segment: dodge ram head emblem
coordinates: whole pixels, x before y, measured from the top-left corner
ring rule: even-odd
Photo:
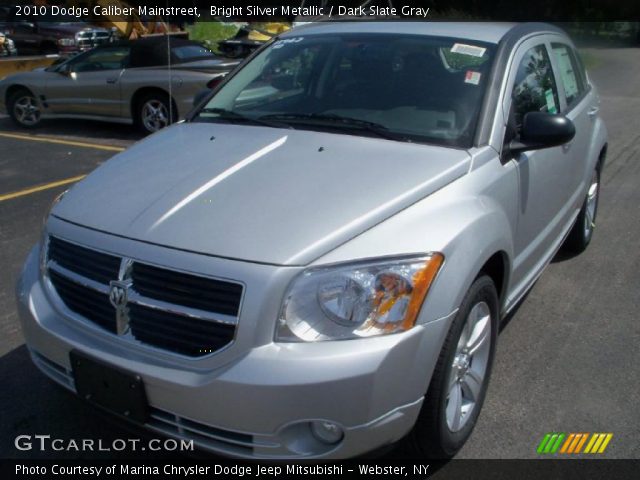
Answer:
[[[116,310],[116,330],[118,335],[123,335],[128,331],[129,325],[129,321],[127,304],[128,300],[128,289],[130,285],[130,282],[124,281],[111,281],[110,283],[109,300],[111,304]]]

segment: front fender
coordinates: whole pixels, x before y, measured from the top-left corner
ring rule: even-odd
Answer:
[[[469,181],[475,181],[470,174],[462,179],[426,198],[315,261],[313,265],[395,255],[417,254],[434,251],[442,252],[445,256],[445,262],[424,304],[418,322],[427,323],[448,315],[460,305],[466,292],[488,259],[500,251],[506,260],[506,277],[503,284],[508,285],[509,260],[513,255],[512,221],[509,214],[494,197],[485,194],[460,196]],[[486,164],[480,170],[496,168]]]
[[[9,90],[15,87],[28,88],[38,99],[43,93],[46,80],[44,77],[45,72],[39,71],[41,72],[27,72],[10,75],[0,81],[0,94],[4,103],[7,100],[6,95]]]

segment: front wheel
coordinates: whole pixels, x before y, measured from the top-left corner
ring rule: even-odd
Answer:
[[[33,128],[39,125],[41,121],[41,105],[35,95],[26,89],[20,89],[11,95],[7,102],[8,112],[14,123],[24,128]]]
[[[592,238],[595,227],[595,221],[597,213],[600,187],[600,170],[598,166],[594,171],[592,175],[587,193],[580,211],[573,227],[565,241],[564,248],[575,253],[581,253],[587,248]]]
[[[465,296],[446,338],[418,419],[408,439],[413,452],[421,457],[442,459],[451,458],[459,450],[470,436],[477,420],[484,401],[492,367],[497,339],[499,307],[498,297],[494,283],[489,276],[480,276],[474,282]]]

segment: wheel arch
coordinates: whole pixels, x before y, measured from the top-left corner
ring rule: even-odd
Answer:
[[[481,203],[476,202],[467,204],[470,211],[473,204],[476,208],[475,214],[455,230],[451,240],[444,249],[445,263],[441,272],[442,285],[434,285],[439,294],[448,297],[447,304],[452,307],[460,305],[467,291],[478,277],[484,274],[488,275],[494,282],[499,300],[500,316],[505,309],[508,296],[512,266],[513,250],[512,226],[505,211],[491,199],[484,197],[486,210],[478,207]]]
[[[606,156],[608,148],[608,143],[604,143],[604,144],[601,148],[598,158],[598,168],[601,173],[606,160]]]
[[[495,285],[498,296],[500,306],[502,307],[506,296],[510,268],[510,264],[508,254],[503,250],[499,250],[489,257],[483,265],[476,276],[476,278],[484,274],[490,277]]]
[[[8,105],[9,100],[13,94],[14,95],[17,92],[21,90],[25,90],[37,97],[36,95],[31,89],[24,85],[20,84],[12,84],[7,89],[6,88],[4,102],[5,100],[5,105]]]

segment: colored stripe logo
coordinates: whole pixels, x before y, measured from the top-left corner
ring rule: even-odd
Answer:
[[[587,454],[600,454],[604,453],[613,436],[613,433],[558,433],[552,432],[545,435],[538,446],[537,451],[538,454],[578,454],[582,453]]]

